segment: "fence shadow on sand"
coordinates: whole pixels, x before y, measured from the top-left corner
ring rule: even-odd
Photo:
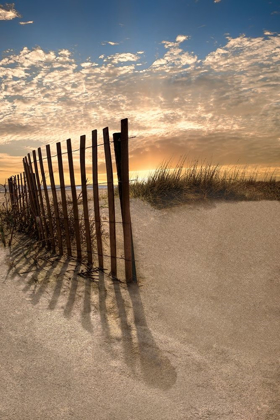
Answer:
[[[116,360],[120,357],[124,360],[131,373],[138,379],[153,387],[165,390],[170,388],[175,384],[177,377],[176,371],[165,354],[157,345],[147,324],[138,283],[127,284],[113,279],[106,272],[95,269],[88,270],[87,266],[81,264],[74,260],[44,252],[32,251],[32,242],[28,238],[14,244],[11,250],[8,273],[5,281],[16,281],[17,285],[31,304],[45,310],[57,311],[63,315],[67,321],[71,322],[74,318],[79,319],[83,328],[96,339],[101,338],[109,358]]]

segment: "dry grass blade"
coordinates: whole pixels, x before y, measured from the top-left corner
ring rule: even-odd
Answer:
[[[274,172],[265,173],[262,180],[256,168],[253,172],[249,172],[245,167],[241,169],[236,167],[228,169],[224,169],[218,165],[214,165],[203,163],[199,165],[197,160],[185,167],[186,158],[184,157],[177,164],[175,168],[171,168],[170,161],[164,162],[144,181],[136,180],[130,187],[130,191],[131,197],[140,198],[147,201],[156,208],[168,207],[203,200],[280,200],[280,182],[275,179]]]

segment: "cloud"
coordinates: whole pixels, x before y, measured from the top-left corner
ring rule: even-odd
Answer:
[[[176,38],[176,42],[181,43],[189,38],[189,36],[182,35],[178,35]]]
[[[278,33],[276,32],[272,32],[265,30],[264,33],[264,35],[269,36],[275,35]]]
[[[104,61],[109,61],[114,64],[120,63],[122,62],[135,61],[139,60],[139,56],[137,54],[127,53],[118,53],[107,57]]]
[[[19,22],[20,25],[25,25],[32,24],[35,22],[33,21],[27,21],[25,22]]]
[[[222,1],[220,0],[214,0],[214,3],[218,3]]]
[[[193,53],[185,52],[179,47],[181,43],[188,39],[189,37],[185,35],[178,35],[175,42],[165,41],[161,41],[167,51],[162,58],[158,59],[152,64],[152,68],[156,71],[160,71],[177,72],[184,67],[193,65],[197,61],[197,57]]]
[[[271,15],[276,15],[280,14],[280,11],[275,11],[271,12]]]
[[[10,3],[9,5],[8,3],[4,5],[0,5],[0,20],[11,20],[15,18],[19,18],[22,16],[15,10],[14,5],[14,3]]]
[[[223,46],[215,49],[202,60],[198,60],[196,55],[180,47],[181,35],[178,41],[163,41],[164,53],[149,66],[136,66],[143,63],[144,55],[129,52],[100,57],[99,65],[89,60],[79,66],[69,50],[45,51],[39,47],[32,50],[25,47],[17,54],[10,50],[0,61],[0,75],[3,87],[1,91],[0,126],[0,152],[15,156],[19,152],[23,153],[27,147],[37,147],[37,142],[54,142],[69,138],[77,145],[80,135],[85,133],[90,137],[91,130],[109,126],[111,132],[119,131],[120,118],[129,117],[130,135],[138,136],[130,143],[131,168],[150,168],[173,155],[178,156],[187,153],[190,158],[212,159],[221,164],[247,163],[269,165],[279,165],[280,160],[279,79],[280,51],[280,37],[270,32],[268,36],[251,38],[244,36],[234,38],[228,37]]]
[[[45,145],[43,141],[25,140],[18,140],[16,143],[17,147],[13,149],[13,142],[11,141],[7,142],[3,144],[0,144],[0,157],[1,155],[2,154],[8,154],[11,156],[17,156],[21,157],[26,155],[31,150]]]
[[[118,45],[120,44],[115,42],[109,41],[104,41],[100,44],[104,45],[108,44],[112,46]]]

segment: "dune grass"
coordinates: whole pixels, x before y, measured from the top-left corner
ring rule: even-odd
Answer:
[[[186,158],[182,158],[177,164],[175,168],[171,169],[170,165],[170,161],[162,163],[145,181],[138,180],[130,185],[130,194],[132,198],[139,198],[148,202],[156,208],[169,207],[182,204],[208,200],[280,200],[280,181],[277,182],[273,172],[268,172],[262,176],[256,170],[249,172],[245,167],[242,169],[235,167],[225,170],[222,166],[209,164],[200,164],[196,161],[186,167]]]

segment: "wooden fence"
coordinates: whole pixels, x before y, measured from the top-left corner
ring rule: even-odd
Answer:
[[[113,134],[113,141],[110,141],[109,130],[106,126],[103,130],[103,143],[97,144],[97,130],[92,131],[91,144],[86,147],[86,136],[81,136],[79,148],[73,151],[71,139],[67,139],[67,151],[62,152],[61,142],[56,143],[56,153],[52,156],[50,144],[46,146],[46,156],[43,158],[41,147],[29,154],[23,158],[24,173],[8,178],[8,184],[12,207],[16,216],[24,227],[31,227],[36,233],[37,239],[46,247],[56,253],[73,257],[80,261],[86,260],[89,265],[94,264],[104,270],[104,260],[102,226],[100,211],[100,203],[98,175],[98,146],[104,146],[107,181],[107,193],[109,218],[110,258],[111,275],[117,278],[116,225],[115,198],[112,159],[110,143],[114,144],[115,159],[117,171],[123,233],[123,240],[125,267],[125,275],[127,283],[135,280],[135,267],[131,223],[129,193],[129,164],[128,141],[128,120],[124,118],[121,122],[121,132]],[[89,198],[89,186],[86,179],[89,174],[92,179],[93,198]],[[89,165],[86,159],[86,149],[91,149],[91,161]],[[89,206],[93,200],[94,218],[90,219]],[[77,185],[75,174],[77,166],[81,184]],[[74,153],[79,153],[79,159],[78,166],[74,163]],[[72,192],[70,201],[66,193],[68,189]],[[65,175],[71,184],[67,185]],[[78,185],[81,191],[78,196]],[[65,166],[69,167],[66,174]],[[67,163],[62,161],[67,157]],[[54,165],[59,169],[54,171]]]

